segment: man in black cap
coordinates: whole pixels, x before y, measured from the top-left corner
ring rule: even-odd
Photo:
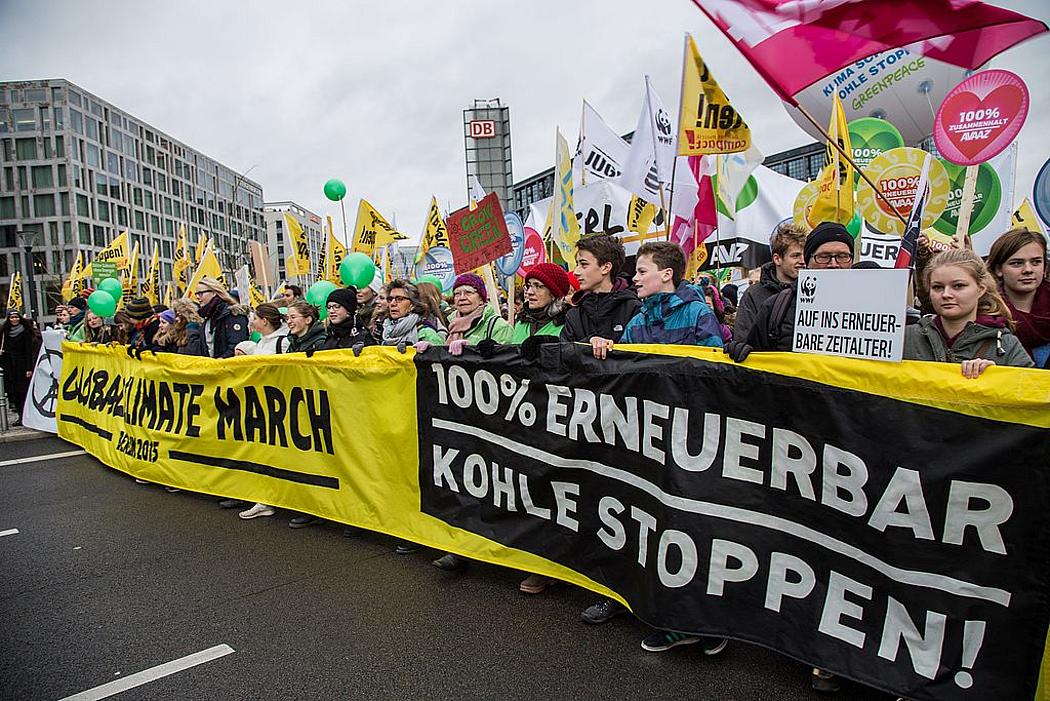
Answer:
[[[742,362],[751,351],[792,351],[796,304],[795,284],[768,298],[760,307],[747,338],[727,344],[726,351],[734,361]],[[810,269],[849,269],[852,265],[854,240],[842,224],[835,222],[822,222],[807,237],[803,250],[806,267]]]
[[[81,342],[85,340],[85,327],[87,304],[86,300],[82,297],[77,297],[73,298],[67,305],[68,314],[67,329],[67,340]]]

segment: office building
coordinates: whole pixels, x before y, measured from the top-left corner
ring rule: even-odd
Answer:
[[[498,98],[490,100],[475,100],[473,107],[463,110],[463,123],[465,144],[467,184],[467,198],[470,199],[470,178],[475,175],[486,193],[497,192],[504,210],[511,208],[514,203],[509,107],[503,106]]]
[[[321,257],[325,240],[323,221],[321,216],[292,201],[264,202],[263,209],[263,217],[265,224],[265,236],[263,240],[270,254],[271,270],[277,283],[283,280],[292,281],[297,277],[288,275],[286,258],[290,244],[284,215],[287,214],[295,219],[304,230],[307,236],[311,265],[311,270],[307,280],[314,281],[316,269]]]

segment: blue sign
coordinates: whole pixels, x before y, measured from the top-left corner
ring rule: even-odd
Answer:
[[[1035,180],[1033,191],[1033,199],[1034,207],[1039,217],[1045,225],[1050,226],[1050,159],[1048,159],[1041,168]]]
[[[496,266],[503,275],[508,277],[515,274],[519,268],[523,259],[525,234],[522,219],[514,212],[505,212],[504,217],[512,245],[512,251],[496,260]]]
[[[442,281],[443,289],[446,293],[450,291],[455,280],[454,263],[452,253],[446,246],[436,246],[431,248],[424,254],[423,258],[416,266],[417,279],[427,275],[433,275]]]

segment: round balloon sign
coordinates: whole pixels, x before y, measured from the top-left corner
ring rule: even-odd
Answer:
[[[524,251],[525,231],[523,223],[519,215],[514,212],[505,212],[504,217],[512,245],[511,252],[495,260],[498,269],[505,276],[515,275],[521,265]]]
[[[967,234],[972,236],[984,230],[996,216],[1002,203],[1002,188],[999,176],[990,164],[984,163],[979,166],[970,221]],[[933,224],[934,229],[942,234],[953,236],[957,228],[959,211],[966,172],[966,168],[941,160],[949,179],[949,192],[947,206],[940,216]]]
[[[885,152],[905,145],[904,139],[898,129],[887,120],[873,117],[865,117],[848,122],[848,130],[853,158],[857,166],[861,169],[866,169],[875,158]],[[855,172],[855,182],[859,182],[860,177],[859,173]]]
[[[1041,168],[1035,180],[1033,191],[1033,203],[1038,216],[1043,220],[1044,224],[1050,225],[1050,159],[1048,159]]]
[[[445,246],[435,246],[426,251],[422,259],[416,266],[416,275],[418,279],[427,276],[432,276],[441,281],[441,285],[444,292],[449,292],[455,279],[454,263],[451,251]]]
[[[530,227],[524,228],[525,237],[522,252],[522,259],[518,274],[524,277],[527,271],[536,265],[545,262],[547,258],[545,245],[543,240],[539,233]]]
[[[865,173],[906,220],[913,206],[926,152],[915,148],[904,147],[890,150],[875,158]],[[877,230],[888,234],[903,235],[904,224],[882,198],[877,195],[866,181],[862,180],[857,189],[857,204],[863,218]],[[928,175],[930,193],[923,215],[921,228],[929,228],[940,216],[948,204],[949,181],[944,167],[938,159],[932,159]]]
[[[815,180],[804,185],[795,199],[793,210],[794,218],[794,222],[799,225],[805,227],[810,227],[808,219],[819,194],[819,181]]]
[[[1029,92],[1023,80],[1011,71],[996,69],[977,73],[964,80],[946,96],[937,113],[934,128],[934,137],[937,149],[946,159],[956,164],[967,166],[982,163],[999,154],[1015,139],[1025,121],[1029,107]]]

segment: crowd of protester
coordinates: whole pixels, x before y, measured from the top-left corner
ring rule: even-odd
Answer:
[[[719,286],[707,273],[687,281],[685,253],[677,245],[662,240],[643,244],[634,256],[632,273],[621,242],[611,235],[593,235],[580,239],[572,272],[552,263],[540,263],[526,272],[521,289],[509,300],[495,300],[482,277],[469,273],[457,276],[447,297],[431,282],[398,279],[358,289],[341,287],[330,294],[324,312],[304,300],[301,288],[288,284],[279,298],[250,310],[213,279],[203,278],[194,291],[196,300],[177,299],[170,308],[151,305],[145,297],[132,297],[110,321],[93,315],[80,297],[56,310],[57,323],[72,341],[127,344],[131,353],[147,351],[215,358],[350,349],[357,353],[370,344],[422,351],[445,345],[453,356],[481,343],[520,344],[534,336],[550,336],[587,345],[596,359],[604,359],[618,343],[695,345],[722,348],[734,362],[744,362],[751,352],[792,351],[798,272],[804,268],[835,270],[876,266],[855,261],[855,240],[840,223],[826,222],[809,231],[791,223],[780,226],[771,239],[772,260],[754,272],[749,284]],[[986,262],[966,248],[919,255],[913,279],[915,293],[905,332],[904,359],[956,363],[964,377],[977,378],[991,365],[1046,368],[1050,352],[1050,285],[1047,281],[1047,244],[1042,234],[1016,229],[1003,234],[992,247]],[[31,321],[12,311],[0,331],[0,352],[8,395],[21,407],[40,336]],[[697,642],[708,656],[722,652],[727,640],[656,630],[641,642],[644,650],[658,652]],[[597,626],[626,611],[620,603],[607,598],[582,611],[582,620]],[[220,503],[225,508],[247,507],[238,513],[243,520],[275,515],[274,506],[228,499]],[[469,565],[468,559],[447,552],[432,563],[445,571],[461,571]],[[554,582],[544,576],[530,575],[519,584],[523,593],[540,594]],[[840,686],[836,677],[814,668],[811,685],[817,690],[833,692]],[[292,514],[288,525],[300,529],[321,520],[309,514]],[[401,541],[397,553],[415,552],[420,545]],[[514,307],[513,323],[504,317],[507,304]]]

